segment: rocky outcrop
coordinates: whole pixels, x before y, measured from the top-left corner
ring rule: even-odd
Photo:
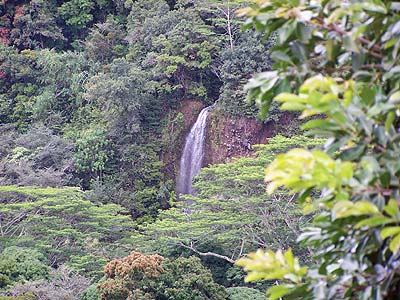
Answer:
[[[293,127],[294,120],[293,115],[284,113],[278,122],[272,122],[264,123],[257,119],[241,116],[234,116],[226,114],[217,107],[211,111],[208,117],[205,147],[205,152],[203,166],[230,161],[232,158],[237,157],[250,156],[254,151],[251,145],[267,143],[268,139],[287,128]],[[167,175],[175,180],[179,170],[179,163],[183,148],[186,136],[195,122],[199,113],[204,106],[200,101],[191,101],[184,101],[179,109],[172,114],[171,120],[180,115],[180,123],[176,124],[172,121],[169,122],[163,135],[164,145],[166,145],[163,159]]]
[[[258,144],[262,144],[266,143],[268,138],[274,136],[276,132],[276,124],[272,123],[266,124],[254,118],[250,118],[239,116],[233,116],[225,114],[219,110],[215,110],[210,115],[208,121],[205,155],[204,165],[222,163],[230,160],[231,158],[236,157],[248,156],[254,152],[251,145]]]
[[[278,121],[265,123],[255,118],[251,118],[243,116],[235,116],[229,115],[217,109],[216,109],[209,114],[207,133],[204,165],[228,162],[234,157],[250,156],[254,151],[251,145],[260,144],[264,144],[268,142],[268,138],[275,136],[278,133],[288,133],[289,130],[297,127],[297,120],[292,113],[283,113]]]

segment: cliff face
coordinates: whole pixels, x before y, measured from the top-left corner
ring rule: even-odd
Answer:
[[[195,123],[200,112],[205,106],[199,101],[191,100],[187,100],[182,102],[181,106],[177,110],[171,111],[169,113],[164,119],[165,124],[162,136],[162,141],[163,147],[162,160],[164,164],[164,172],[169,178],[176,179],[179,169],[180,158],[184,147],[186,137],[194,123]]]
[[[235,157],[250,156],[254,151],[251,145],[258,144],[265,144],[269,138],[282,131],[293,123],[293,116],[289,114],[284,114],[278,122],[263,123],[255,118],[228,115],[220,110],[216,107],[208,116],[204,159],[203,166],[219,163],[223,163],[228,161]],[[170,116],[163,134],[164,148],[163,158],[166,174],[171,178],[176,179],[179,169],[180,158],[182,153],[186,137],[195,122],[200,111],[204,107],[201,102],[191,100],[183,101],[181,106],[177,111],[171,112]]]
[[[254,151],[251,145],[260,144],[264,144],[268,142],[268,138],[275,136],[278,133],[290,133],[287,131],[296,128],[297,119],[293,114],[287,113],[283,113],[279,120],[280,121],[264,123],[255,118],[250,118],[242,116],[232,116],[215,109],[209,116],[208,123],[206,144],[204,165],[228,162],[234,157],[250,156]]]
[[[215,109],[210,115],[208,121],[205,155],[204,165],[222,163],[230,160],[231,158],[236,157],[248,156],[253,152],[252,145],[257,144],[262,144],[266,143],[268,138],[273,136],[276,131],[276,123],[265,124],[254,118],[249,118],[241,116],[233,116],[225,114]]]

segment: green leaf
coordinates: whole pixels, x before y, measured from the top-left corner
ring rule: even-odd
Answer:
[[[355,80],[367,82],[370,82],[372,78],[373,74],[371,72],[365,71],[358,71],[354,73],[352,77]]]
[[[277,77],[275,78],[274,78],[268,81],[260,87],[261,92],[264,93],[268,92],[269,91],[274,87],[279,78]]]
[[[352,56],[352,66],[354,71],[358,71],[361,68],[365,61],[365,55],[361,52],[359,53],[353,53]]]
[[[347,50],[352,51],[350,52],[360,53],[360,50],[353,36],[352,36],[348,34],[344,36],[343,37],[343,44]]]
[[[251,272],[246,276],[245,281],[246,283],[258,281],[265,279],[266,276],[265,273],[259,272]]]
[[[268,115],[269,110],[272,100],[272,99],[267,100],[269,101],[265,101],[261,103],[261,107],[259,113],[259,117],[263,119]]]
[[[288,22],[287,22],[277,30],[278,36],[278,42],[280,45],[284,44],[293,33],[295,30],[298,22],[290,21]]]
[[[305,102],[305,99],[297,95],[289,93],[282,93],[278,95],[274,98],[274,101],[281,102],[296,102],[301,103]]]
[[[307,60],[308,52],[306,48],[303,44],[299,42],[293,41],[290,46],[293,54],[301,61],[305,61]]]
[[[400,234],[396,236],[392,239],[392,240],[389,245],[390,250],[394,253],[396,253],[400,248]]]
[[[290,291],[293,287],[289,285],[275,285],[277,286],[273,286],[267,290],[267,295],[270,297],[267,299],[272,300],[276,300],[281,298],[290,292]]]
[[[388,113],[385,123],[385,129],[386,133],[388,133],[395,119],[395,113],[396,112],[392,111]]]
[[[394,222],[395,221],[391,219],[383,216],[375,216],[370,218],[369,218],[361,221],[356,224],[356,228],[360,228],[364,226],[373,227],[381,226],[382,225],[389,224]]]
[[[365,1],[361,2],[362,4],[363,9],[368,11],[384,14],[388,13],[387,12],[387,8],[386,10],[385,4],[378,0],[375,0],[373,4],[373,2]]]
[[[351,216],[370,215],[376,214],[380,212],[379,211],[377,207],[372,203],[368,201],[359,201],[355,203],[352,202],[347,200],[343,200],[337,202],[332,209],[333,214],[334,213],[335,218],[343,218]]]
[[[394,227],[384,227],[386,228],[382,229],[381,234],[382,239],[385,239],[392,236],[396,235],[400,233],[400,226],[396,226]]]
[[[289,56],[285,53],[281,51],[275,51],[271,53],[271,58],[275,61],[282,61],[290,64],[293,65],[293,62]]]
[[[299,23],[297,29],[300,40],[304,43],[308,43],[312,36],[313,28],[312,26],[306,25],[303,23]]]
[[[353,161],[356,159],[359,159],[364,153],[367,147],[366,145],[362,145],[354,147],[344,150],[339,156],[340,158],[344,160]]]
[[[251,89],[258,88],[266,82],[278,77],[278,73],[275,71],[269,71],[267,72],[259,73],[249,80],[249,81],[245,86],[245,90],[249,90]]]
[[[385,205],[384,210],[386,213],[392,217],[396,217],[399,213],[399,208],[397,203],[394,199],[390,199],[387,205]]]
[[[280,80],[276,90],[276,94],[278,94],[286,92],[290,92],[291,89],[290,84],[290,80],[287,78],[283,78],[285,79]]]
[[[391,176],[389,171],[386,171],[382,173],[381,174],[379,178],[381,182],[382,185],[386,188],[388,188],[390,185],[390,178]]]
[[[336,127],[336,125],[326,120],[316,119],[315,120],[311,120],[302,125],[301,128],[303,130],[307,130],[316,128],[323,129],[331,129],[334,127]]]
[[[291,249],[290,249],[284,253],[284,257],[287,263],[290,268],[293,268],[295,263],[295,259],[293,255],[293,253]]]
[[[389,97],[389,103],[397,104],[400,103],[400,91],[398,91],[394,93]]]

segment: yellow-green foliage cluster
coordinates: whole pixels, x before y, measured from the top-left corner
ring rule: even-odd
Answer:
[[[1,217],[0,224],[1,232],[0,239],[2,246],[16,246],[36,248],[46,256],[50,265],[56,265],[69,262],[81,271],[99,271],[97,264],[104,263],[106,255],[110,256],[120,253],[124,253],[129,246],[128,238],[132,227],[132,222],[128,216],[120,214],[124,211],[119,205],[94,203],[85,198],[85,194],[76,188],[50,188],[3,186],[0,190],[0,211]]]
[[[153,223],[143,226],[141,235],[135,236],[136,244],[144,249],[148,249],[161,251],[168,247],[189,247],[194,244],[196,249],[201,249],[222,247],[228,256],[233,259],[241,256],[241,251],[250,250],[262,243],[274,248],[279,248],[285,239],[285,246],[294,246],[295,239],[292,231],[285,222],[289,222],[295,228],[301,227],[305,219],[298,218],[301,214],[298,206],[290,201],[291,197],[279,191],[271,196],[267,195],[264,179],[264,167],[273,160],[276,155],[294,147],[312,147],[322,143],[323,139],[312,139],[302,136],[289,137],[277,136],[268,140],[268,144],[254,146],[257,150],[253,156],[249,157],[236,158],[230,163],[214,165],[203,169],[201,173],[195,181],[194,185],[198,192],[196,196],[185,196],[185,201],[178,201],[168,210],[160,212],[159,219]]]

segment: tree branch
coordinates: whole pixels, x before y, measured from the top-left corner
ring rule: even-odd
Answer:
[[[234,263],[236,261],[226,256],[212,252],[201,252],[195,248],[193,242],[190,243],[190,246],[183,244],[185,243],[179,242],[178,244],[183,247],[192,251],[201,256],[211,256],[219,258],[229,262],[233,264]]]

